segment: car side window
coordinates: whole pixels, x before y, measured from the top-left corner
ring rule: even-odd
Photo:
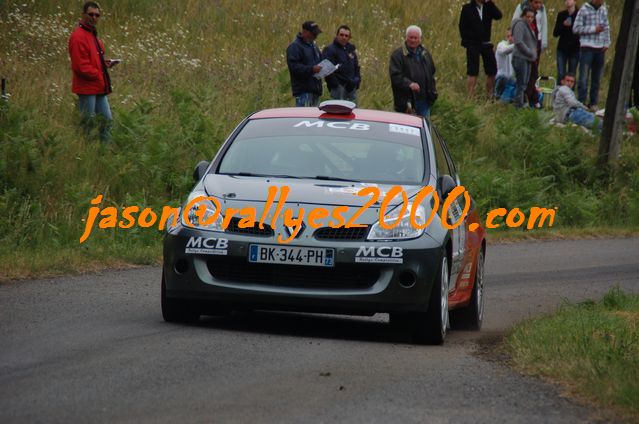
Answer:
[[[443,147],[442,146],[439,136],[435,130],[431,128],[431,136],[435,152],[435,159],[437,167],[437,177],[444,175],[449,175],[454,178],[455,178],[452,172]]]
[[[456,181],[458,176],[457,174],[457,170],[453,160],[450,154],[448,147],[439,133],[435,128],[435,132],[438,136],[438,138],[440,142],[444,152],[444,154],[448,163],[449,169],[451,173],[450,175],[451,175]]]
[[[448,174],[450,176],[458,183],[456,168],[451,158],[447,148],[437,131],[433,128],[431,132],[434,146],[437,166],[437,177]],[[454,204],[453,216],[456,220],[460,216],[462,211],[466,204],[464,197],[460,196]]]

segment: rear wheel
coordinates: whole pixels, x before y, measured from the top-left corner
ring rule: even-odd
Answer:
[[[469,305],[451,312],[451,324],[453,328],[476,331],[480,331],[483,322],[484,306],[484,270],[485,258],[483,249],[481,249],[478,255],[473,289]]]
[[[191,323],[197,321],[200,315],[199,311],[193,303],[180,299],[171,299],[166,296],[166,286],[164,277],[164,273],[162,276],[161,289],[161,306],[163,319],[167,322],[178,323]]]

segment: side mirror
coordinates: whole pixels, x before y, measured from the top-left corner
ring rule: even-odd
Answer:
[[[206,171],[210,164],[210,162],[208,161],[200,161],[195,167],[193,174],[193,178],[195,182],[199,182],[205,174]]]
[[[451,176],[447,175],[443,175],[439,177],[437,182],[439,194],[443,202],[446,199],[452,190],[458,186],[455,181]]]

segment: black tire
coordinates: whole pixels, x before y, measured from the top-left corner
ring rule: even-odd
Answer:
[[[443,344],[446,335],[448,324],[448,300],[449,274],[448,259],[446,255],[443,255],[439,271],[433,285],[427,312],[407,314],[395,313],[390,314],[390,323],[395,327],[409,328],[414,343],[422,344],[439,345]]]
[[[161,292],[161,307],[163,319],[167,322],[174,323],[192,323],[197,321],[200,315],[199,311],[194,304],[184,300],[167,298],[166,295],[166,288],[164,274],[162,275]]]
[[[484,271],[485,257],[484,250],[481,248],[477,260],[475,276],[471,298],[469,305],[451,312],[451,327],[455,329],[475,331],[479,331],[482,325],[484,312]]]

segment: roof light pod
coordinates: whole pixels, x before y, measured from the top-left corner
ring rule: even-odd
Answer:
[[[319,105],[319,109],[326,113],[340,115],[346,115],[351,114],[356,105],[354,102],[343,100],[328,100],[323,102]]]

